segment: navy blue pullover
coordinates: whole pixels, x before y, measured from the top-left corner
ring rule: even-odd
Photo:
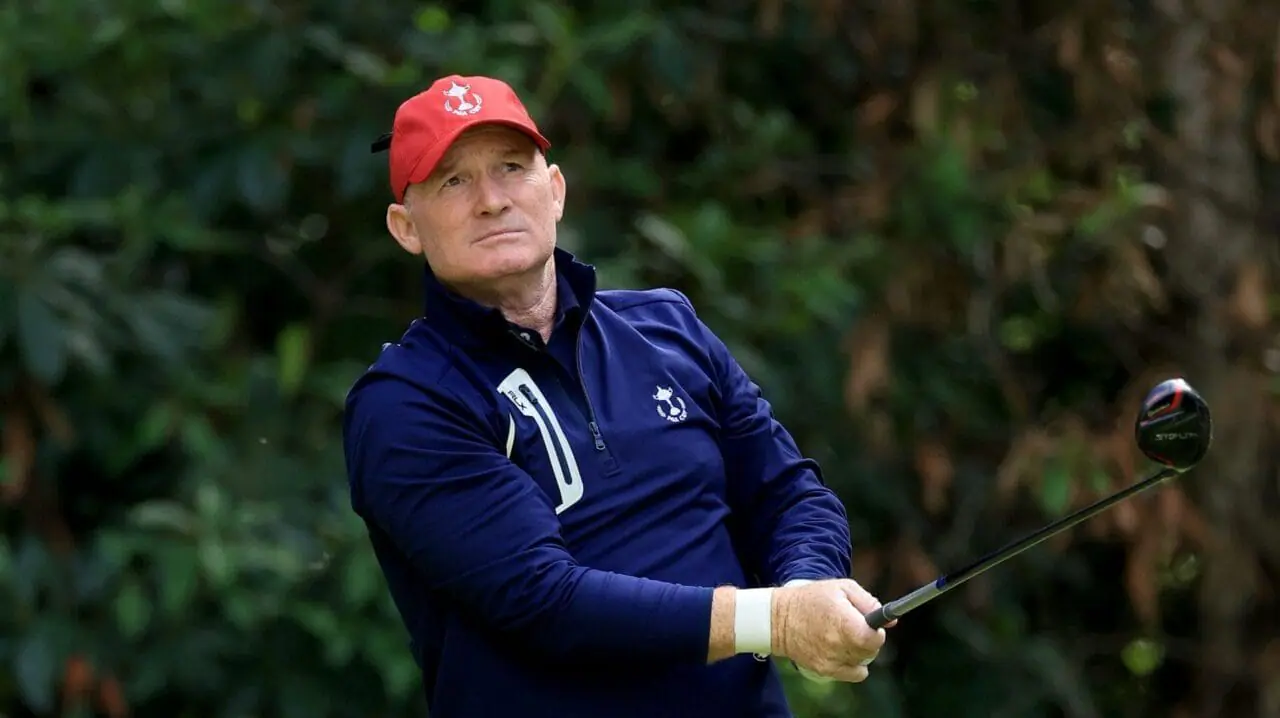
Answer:
[[[353,509],[362,519],[407,630],[433,718],[473,718],[514,715],[524,718],[777,718],[790,716],[774,664],[745,654],[707,665],[713,587],[752,587],[850,575],[851,545],[845,509],[770,410],[760,391],[681,293],[670,289],[597,291],[594,269],[557,249],[558,309],[550,342],[447,290],[427,270],[425,311],[396,343],[389,343],[348,394],[343,436]]]

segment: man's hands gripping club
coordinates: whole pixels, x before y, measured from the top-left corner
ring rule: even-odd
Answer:
[[[877,656],[886,639],[885,629],[873,630],[866,624],[865,614],[880,607],[880,603],[856,582],[848,579],[839,579],[777,589],[774,596],[774,654],[791,660],[801,669],[812,675],[847,682],[862,682],[868,677],[870,664]]]
[[[872,630],[863,616],[882,605],[855,581],[847,579],[833,579],[771,589],[771,655],[789,659],[808,676],[857,683],[867,679],[870,665],[886,641],[885,629]],[[724,587],[717,589],[713,603],[711,660],[716,661],[734,654],[734,602],[740,595],[735,589]]]

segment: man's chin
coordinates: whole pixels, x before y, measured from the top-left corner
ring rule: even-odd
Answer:
[[[492,280],[499,280],[527,274],[534,274],[543,269],[551,257],[551,252],[525,244],[513,244],[506,246],[495,246],[488,252],[479,275]]]

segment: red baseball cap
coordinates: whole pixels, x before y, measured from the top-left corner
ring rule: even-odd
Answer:
[[[450,75],[437,80],[426,90],[402,102],[395,115],[392,132],[373,143],[371,150],[377,152],[389,148],[389,171],[391,188],[397,202],[402,202],[407,186],[427,179],[452,143],[467,129],[481,124],[499,124],[519,130],[530,136],[542,151],[549,149],[550,143],[540,132],[516,93],[507,83],[491,77]]]

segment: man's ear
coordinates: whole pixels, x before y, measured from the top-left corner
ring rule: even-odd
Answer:
[[[423,251],[422,244],[406,205],[393,203],[388,206],[386,214],[386,223],[388,231],[396,240],[399,245],[407,252],[414,255],[421,255]]]
[[[558,166],[553,164],[548,166],[552,186],[553,200],[555,211],[555,217],[557,222],[561,220],[564,212],[566,196],[566,181],[563,173]]]

